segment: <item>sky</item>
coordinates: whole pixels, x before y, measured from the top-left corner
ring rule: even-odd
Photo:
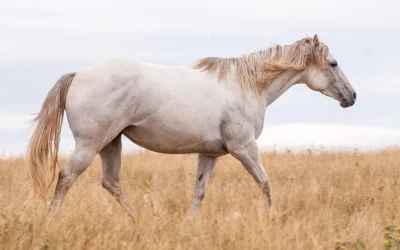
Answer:
[[[357,92],[357,101],[354,107],[342,109],[336,101],[311,90],[304,85],[294,86],[267,109],[264,131],[258,141],[262,149],[306,148],[310,147],[371,149],[392,146],[400,146],[400,118],[398,110],[400,106],[400,16],[397,12],[400,7],[400,2],[390,0],[382,1],[337,0],[333,1],[310,0],[306,1],[291,0],[269,1],[241,0],[225,1],[209,0],[195,1],[159,0],[133,1],[71,0],[67,1],[51,0],[0,0],[0,156],[24,153],[31,131],[27,123],[34,113],[38,112],[45,97],[60,75],[72,72],[99,61],[117,57],[129,58],[141,61],[169,65],[191,65],[197,59],[208,56],[232,57],[276,44],[289,44],[299,39],[317,34],[322,42],[326,44]],[[69,153],[74,148],[74,140],[66,122],[64,122],[61,138],[61,152]],[[130,152],[139,148],[124,139],[124,152]]]

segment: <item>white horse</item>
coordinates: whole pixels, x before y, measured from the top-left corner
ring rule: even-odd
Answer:
[[[202,59],[193,67],[170,67],[120,59],[107,61],[85,68],[78,72],[62,76],[48,94],[39,113],[35,119],[36,127],[28,146],[28,160],[36,193],[45,198],[48,189],[55,177],[60,131],[65,110],[76,143],[74,151],[59,174],[58,181],[50,209],[50,214],[55,215],[64,199],[66,193],[81,173],[85,171],[98,153],[101,157],[103,173],[102,184],[124,208],[133,219],[136,215],[123,193],[120,181],[121,153],[121,136],[124,135],[138,145],[155,152],[174,154],[198,153],[198,162],[194,196],[190,209],[190,216],[195,214],[203,198],[218,157],[229,154],[239,160],[260,186],[267,203],[271,215],[275,213],[270,182],[261,160],[256,140],[262,132],[266,108],[288,89],[295,84],[304,83],[312,90],[318,91],[339,101],[342,107],[349,107],[355,103],[356,95],[348,80],[327,48],[315,35],[313,38],[305,38],[289,45],[275,46],[235,58],[221,58],[211,57]]]

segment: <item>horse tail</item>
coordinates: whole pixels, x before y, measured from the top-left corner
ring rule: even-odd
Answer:
[[[61,130],[66,102],[66,98],[68,90],[74,78],[76,73],[71,73],[62,76],[49,92],[43,104],[41,109],[32,122],[36,127],[29,141],[27,152],[27,160],[33,181],[35,194],[37,194],[44,199],[50,186],[55,178],[56,167],[58,164],[58,152]]]

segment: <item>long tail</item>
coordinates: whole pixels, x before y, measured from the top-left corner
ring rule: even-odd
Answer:
[[[63,120],[67,93],[70,86],[75,75],[75,73],[72,73],[61,76],[61,77],[49,92],[44,102],[40,111],[33,121],[33,125],[37,125],[29,142],[27,153],[27,159],[34,185],[34,192],[44,198],[45,198],[49,187],[55,179],[56,167],[58,164],[58,151],[60,138],[60,134]]]

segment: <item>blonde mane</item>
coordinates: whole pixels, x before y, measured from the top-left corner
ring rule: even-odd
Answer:
[[[304,70],[307,66],[312,65],[319,68],[325,68],[327,65],[327,59],[329,52],[328,47],[319,41],[317,34],[312,38],[305,38],[297,41],[289,45],[278,45],[254,52],[240,57],[232,58],[206,57],[200,60],[192,67],[206,72],[218,74],[218,79],[223,80],[232,69],[236,72],[236,78],[238,82],[243,89],[250,89],[258,94],[276,78],[281,73],[286,70]]]

